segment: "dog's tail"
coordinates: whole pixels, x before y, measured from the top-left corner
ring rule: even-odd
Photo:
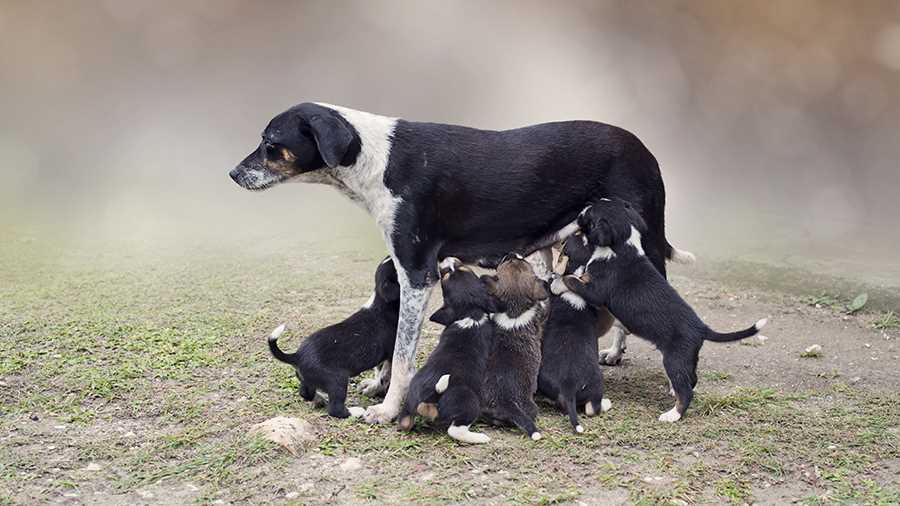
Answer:
[[[292,353],[288,354],[283,352],[277,345],[277,341],[286,328],[286,324],[282,324],[272,331],[268,338],[268,343],[270,351],[275,359],[288,364],[295,365],[297,361],[297,353]]]
[[[696,260],[696,256],[691,252],[679,249],[673,246],[667,241],[666,244],[666,257],[669,261],[681,264],[693,264]]]
[[[767,323],[767,319],[764,318],[760,320],[752,326],[746,329],[730,333],[719,333],[709,329],[704,339],[709,341],[718,342],[729,342],[742,339],[756,335]]]
[[[568,416],[571,424],[576,433],[584,433],[584,428],[580,423],[578,418],[577,407],[576,399],[574,393],[567,399],[562,400],[565,404]]]

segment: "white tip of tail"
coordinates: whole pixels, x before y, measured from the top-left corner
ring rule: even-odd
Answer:
[[[608,398],[603,398],[601,401],[601,410],[602,412],[606,412],[610,410],[611,408],[611,402]]]
[[[764,319],[759,320],[754,326],[757,331],[761,329],[767,324],[768,320],[766,318],[762,318]]]
[[[272,331],[272,332],[268,338],[269,341],[274,341],[278,339],[286,329],[286,324],[283,323]]]
[[[435,386],[435,389],[438,394],[444,393],[448,387],[449,383],[450,375],[446,374],[440,377]]]
[[[542,439],[542,436],[540,432],[535,432],[531,434],[531,439],[535,441],[538,441]]]
[[[582,425],[578,425],[575,427],[575,431],[578,433],[582,433],[584,432],[584,428]]]
[[[681,264],[692,264],[696,262],[696,256],[692,253],[688,251],[680,250],[673,247],[671,256],[670,261]]]

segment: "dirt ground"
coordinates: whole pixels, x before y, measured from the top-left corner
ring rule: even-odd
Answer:
[[[702,352],[697,396],[687,417],[677,424],[660,424],[656,416],[672,407],[658,353],[640,339],[630,339],[624,364],[604,369],[611,412],[583,420],[587,433],[574,435],[562,414],[543,402],[539,422],[545,437],[536,443],[511,430],[484,429],[494,440],[486,446],[463,446],[421,424],[410,435],[390,426],[369,426],[354,420],[334,420],[299,399],[292,371],[268,357],[264,335],[280,322],[289,322],[282,346],[295,346],[305,334],[347,316],[368,298],[379,255],[332,251],[299,244],[273,252],[258,249],[206,247],[166,254],[135,244],[78,251],[23,234],[0,244],[0,504],[370,503],[500,503],[669,504],[900,503],[900,322],[894,314],[875,310],[846,315],[846,299],[832,294],[789,295],[744,283],[719,282],[697,268],[674,267],[672,282],[716,330],[739,329],[768,316],[763,338],[727,345],[706,344]],[[310,438],[291,452],[249,433],[250,426],[279,415],[302,418],[311,424]],[[419,360],[433,347],[440,328],[427,323]],[[351,390],[351,404],[367,405],[376,402]],[[818,343],[820,355],[803,357],[804,350]]]

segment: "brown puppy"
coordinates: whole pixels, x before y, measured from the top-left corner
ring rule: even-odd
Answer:
[[[495,343],[487,365],[482,392],[482,416],[490,423],[497,425],[513,425],[523,430],[534,440],[540,439],[541,435],[536,426],[537,407],[532,398],[537,389],[537,381],[541,360],[541,338],[548,311],[547,304],[548,293],[544,285],[535,275],[531,265],[519,255],[505,259],[498,267],[496,275],[483,277],[488,286],[488,291],[497,298],[504,311],[493,314],[495,329]]]

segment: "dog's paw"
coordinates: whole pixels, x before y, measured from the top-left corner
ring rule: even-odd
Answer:
[[[365,413],[366,409],[358,406],[348,407],[348,412],[350,413],[350,417],[353,418],[357,418],[362,417]]]
[[[681,413],[677,409],[677,407],[673,407],[672,409],[664,413],[659,416],[659,421],[664,422],[671,423],[676,422],[681,419]]]
[[[610,366],[615,366],[620,365],[623,359],[624,355],[624,351],[617,348],[607,348],[599,352],[599,360],[600,364]]]
[[[383,396],[387,390],[387,386],[382,384],[379,378],[368,378],[370,379],[365,379],[360,382],[357,388],[358,392],[369,397]]]
[[[563,293],[569,292],[569,289],[563,281],[562,277],[557,277],[552,280],[550,286],[550,290],[552,294],[556,295],[560,295]]]
[[[399,410],[397,407],[389,405],[385,403],[381,403],[368,407],[363,416],[364,420],[368,423],[373,424],[386,424],[391,422],[399,414]]]
[[[601,403],[601,411],[603,412],[607,412],[611,409],[612,405],[611,401],[607,398],[602,398]]]

